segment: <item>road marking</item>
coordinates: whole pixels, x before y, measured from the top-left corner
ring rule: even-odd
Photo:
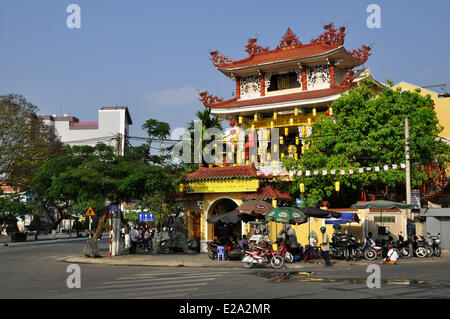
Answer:
[[[216,277],[220,277],[223,275],[221,274],[211,274],[205,275],[200,274],[196,275],[184,275],[175,277],[175,276],[161,278],[156,276],[149,277],[151,276],[141,277],[122,277],[115,279],[118,280],[129,280],[136,281],[140,280],[144,281],[159,280],[176,280],[184,278],[195,278],[199,277],[201,278]]]
[[[162,290],[176,288],[178,292],[178,287],[188,287],[199,286],[203,286],[209,284],[206,282],[207,283],[203,282],[199,283],[181,284],[169,285],[154,286],[146,284],[142,287],[138,287],[142,285],[125,286],[123,285],[96,287],[92,287],[86,288],[92,291],[93,290],[118,289],[120,289],[120,291],[131,290],[143,290],[148,289],[146,290],[151,291],[155,289]]]
[[[118,292],[120,297],[118,297],[123,299],[128,297],[126,296],[131,296],[128,298],[139,299],[148,299],[153,296],[154,299],[166,299],[172,297],[172,298],[185,296],[187,293],[198,290],[200,288],[186,288],[184,289],[178,289],[177,291],[171,292],[162,293],[160,292],[150,292],[148,293],[144,292],[140,292],[140,296],[138,297],[137,298],[135,294],[122,294],[121,291]]]
[[[148,285],[149,283],[161,281],[165,282],[172,281],[180,282],[201,281],[201,280],[210,281],[219,278],[217,277],[211,277],[213,278],[207,277],[209,278],[195,278],[184,280],[181,278],[171,278],[169,279],[165,278],[151,279],[143,280],[129,281],[123,282],[121,283],[128,284],[134,283],[137,284],[146,284]],[[122,282],[120,281],[108,281],[110,282],[105,282],[100,285],[116,285]]]

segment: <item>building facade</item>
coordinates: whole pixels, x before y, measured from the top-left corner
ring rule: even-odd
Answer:
[[[234,60],[221,54],[217,51],[210,52],[214,67],[235,83],[235,98],[224,100],[213,95],[206,91],[199,94],[205,107],[211,108],[211,113],[224,121],[228,121],[231,128],[230,135],[225,136],[223,150],[218,150],[219,160],[186,176],[182,186],[182,195],[179,199],[184,203],[185,215],[197,231],[190,234],[200,239],[202,252],[206,249],[206,242],[214,239],[214,225],[207,223],[207,219],[217,214],[231,211],[247,199],[261,199],[271,202],[275,208],[282,201],[291,199],[289,194],[278,191],[273,182],[275,177],[284,177],[288,180],[290,172],[286,172],[280,159],[286,156],[299,158],[308,146],[304,140],[310,133],[318,115],[333,116],[332,102],[337,99],[344,93],[371,75],[368,69],[354,70],[365,62],[370,55],[370,48],[366,46],[356,50],[349,51],[344,47],[345,27],[335,28],[333,24],[324,26],[324,33],[309,43],[302,43],[289,27],[276,49],[258,46],[255,39],[250,39],[246,47],[247,57],[240,60]],[[273,240],[282,226],[272,222],[270,238]],[[243,224],[239,226],[241,235],[248,232]]]
[[[54,127],[61,140],[61,142],[72,146],[78,145],[87,145],[94,146],[99,143],[103,143],[107,145],[115,147],[118,154],[123,155],[124,148],[127,143],[127,138],[129,135],[129,125],[132,125],[132,120],[127,107],[117,107],[102,107],[98,112],[98,121],[92,122],[81,122],[74,116],[65,114],[64,116],[48,115],[41,115],[40,118],[48,125]]]

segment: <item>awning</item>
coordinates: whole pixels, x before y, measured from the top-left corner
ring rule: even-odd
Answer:
[[[325,219],[325,224],[345,224],[354,222],[358,223],[361,221],[360,220],[357,213],[344,213],[346,212],[342,213],[340,218],[329,218]]]

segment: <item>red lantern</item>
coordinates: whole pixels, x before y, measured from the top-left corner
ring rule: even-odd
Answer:
[[[230,126],[233,127],[234,127],[236,123],[234,122],[236,121],[230,121]]]
[[[330,114],[329,110],[326,110],[325,113],[326,116],[329,116]]]

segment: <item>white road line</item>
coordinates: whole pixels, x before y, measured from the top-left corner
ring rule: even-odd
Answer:
[[[180,287],[181,287],[203,286],[209,284],[206,282],[201,282],[201,283],[179,284],[171,285],[153,286],[146,284],[146,285],[142,287],[137,287],[141,285],[126,286],[122,285],[110,286],[97,287],[87,288],[91,291],[95,290],[116,289],[116,288],[121,291],[130,290],[146,290],[151,291],[155,289],[162,290],[175,288],[176,289]]]
[[[127,281],[123,282],[119,281],[112,281],[104,282],[100,285],[113,285],[122,284],[126,285],[134,283],[137,284],[145,284],[150,286],[152,282],[162,281],[165,282],[171,281],[180,282],[200,281],[202,280],[209,281],[217,279],[217,277],[210,277],[206,278],[186,278],[186,280],[182,278],[173,278],[169,279],[165,278],[152,279],[133,281]]]
[[[140,278],[132,277],[134,278],[126,277],[121,277],[116,279],[116,281],[120,281],[122,280],[129,281],[133,281],[137,282],[142,281],[163,280],[176,280],[186,278],[217,278],[223,276],[222,274],[213,274],[209,275],[192,275],[190,276],[186,275],[174,277],[166,277],[162,278],[158,277],[148,277]]]

